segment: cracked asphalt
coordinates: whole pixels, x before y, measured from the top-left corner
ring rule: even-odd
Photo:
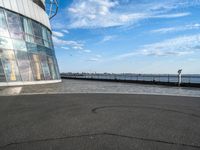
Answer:
[[[135,150],[195,150],[200,149],[200,97],[190,97],[172,96],[120,94],[52,94],[42,95],[1,96],[0,98],[0,150]]]

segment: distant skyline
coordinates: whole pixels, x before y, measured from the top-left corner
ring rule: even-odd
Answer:
[[[56,17],[51,21],[53,33],[53,39],[60,72],[98,72],[102,73],[106,72],[111,73],[176,73],[178,69],[183,69],[183,73],[200,74],[200,14],[200,0],[113,0],[70,0],[64,1],[60,0],[59,7],[59,11]]]

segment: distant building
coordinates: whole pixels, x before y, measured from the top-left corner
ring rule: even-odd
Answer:
[[[0,0],[0,86],[24,85],[29,84],[36,84],[47,83],[60,82],[60,76],[56,58],[55,55],[52,39],[51,29],[49,21],[49,17],[45,10],[45,5],[44,0]]]

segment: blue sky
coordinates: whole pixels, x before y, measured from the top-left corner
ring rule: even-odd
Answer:
[[[59,11],[56,17],[51,20],[55,49],[58,62],[61,72],[101,72],[120,73],[124,72],[131,73],[176,73],[179,68],[183,69],[183,73],[200,73],[200,0],[65,0],[60,0],[59,7]]]

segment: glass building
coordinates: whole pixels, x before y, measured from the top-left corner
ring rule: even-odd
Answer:
[[[52,83],[61,81],[53,44],[52,39],[51,29],[48,16],[46,13],[44,0],[0,0],[0,86],[4,86],[21,85],[31,84]]]

